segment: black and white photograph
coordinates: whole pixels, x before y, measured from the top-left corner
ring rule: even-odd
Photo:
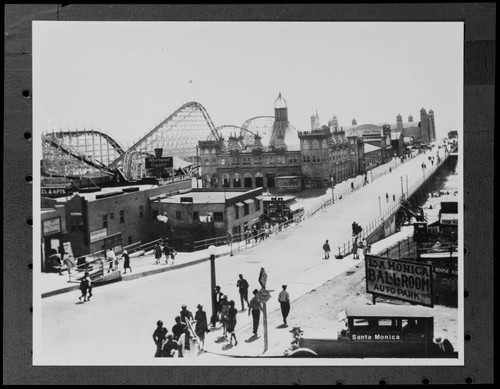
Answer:
[[[40,366],[433,366],[464,366],[464,338],[464,23],[460,21],[379,22],[237,21],[74,21],[36,20],[32,22],[33,101],[33,365]]]

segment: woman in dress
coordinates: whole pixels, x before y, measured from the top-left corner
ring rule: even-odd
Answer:
[[[199,304],[197,306],[198,309],[195,314],[195,332],[200,341],[200,350],[203,350],[204,347],[205,333],[210,332],[208,328],[208,325],[206,313],[203,309],[203,305]]]
[[[233,337],[235,341],[235,346],[238,344],[237,339],[235,333],[235,327],[237,322],[236,319],[237,310],[235,307],[235,303],[232,299],[229,303],[229,306],[227,318],[227,330],[226,330],[230,335],[230,342],[231,346]]]

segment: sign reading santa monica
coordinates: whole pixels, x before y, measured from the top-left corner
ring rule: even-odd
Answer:
[[[427,264],[413,262],[379,257],[367,255],[365,263],[366,265],[366,279],[367,293],[394,298],[426,306],[433,307],[432,276],[432,266]]]

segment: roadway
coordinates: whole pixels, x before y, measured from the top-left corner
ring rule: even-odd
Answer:
[[[155,347],[151,337],[157,320],[161,319],[170,330],[183,304],[187,304],[189,310],[195,313],[197,304],[201,303],[210,317],[210,262],[206,261],[195,265],[136,279],[129,282],[119,282],[94,289],[94,296],[90,302],[82,303],[78,302],[79,290],[42,299],[34,309],[34,364],[53,365],[153,365],[166,363],[152,357]],[[329,207],[324,208],[313,216],[282,233],[262,242],[253,248],[234,255],[216,258],[216,273],[217,283],[229,299],[235,300],[237,309],[241,309],[236,283],[240,272],[250,283],[250,292],[259,286],[257,280],[261,267],[265,267],[268,277],[267,289],[271,291],[272,297],[267,305],[268,313],[280,308],[276,298],[283,283],[287,284],[292,301],[300,296],[360,263],[349,256],[341,260],[336,260],[333,255],[329,261],[323,259],[322,245],[327,238],[335,255],[337,248],[351,239],[351,223],[355,221],[364,226],[379,218],[379,195],[382,214],[393,205],[392,194],[398,199],[401,193],[401,177],[411,185],[422,180],[422,162],[427,163],[426,178],[437,167],[430,164],[428,156],[439,152],[443,153],[442,149],[419,155],[396,166],[392,163],[392,172],[380,177]],[[246,312],[239,313],[237,329],[251,325],[251,319]],[[216,339],[216,334],[207,334],[207,349]],[[210,360],[210,355],[206,355],[202,360]],[[385,197],[387,192],[390,198],[388,203]]]

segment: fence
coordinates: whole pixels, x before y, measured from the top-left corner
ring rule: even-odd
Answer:
[[[233,235],[230,240],[227,236],[223,236],[199,241],[195,241],[194,249],[195,251],[205,249],[212,245],[217,246],[226,245],[226,244],[230,246],[230,255],[253,247],[262,241],[278,234],[297,224],[304,219],[299,216],[291,220],[278,224],[270,225],[266,233],[266,230],[259,230],[254,236],[253,234],[247,235],[245,232]]]
[[[76,263],[68,261],[68,265],[69,282],[79,282],[82,278],[85,272],[89,272],[89,276],[94,280],[98,280],[104,277],[105,275],[118,270],[118,264],[111,259],[107,257],[105,250],[102,250],[83,256],[78,257]],[[139,241],[123,247],[123,250],[127,250],[129,255],[139,251],[147,251],[153,248],[161,239],[156,239],[156,240],[143,244]]]

